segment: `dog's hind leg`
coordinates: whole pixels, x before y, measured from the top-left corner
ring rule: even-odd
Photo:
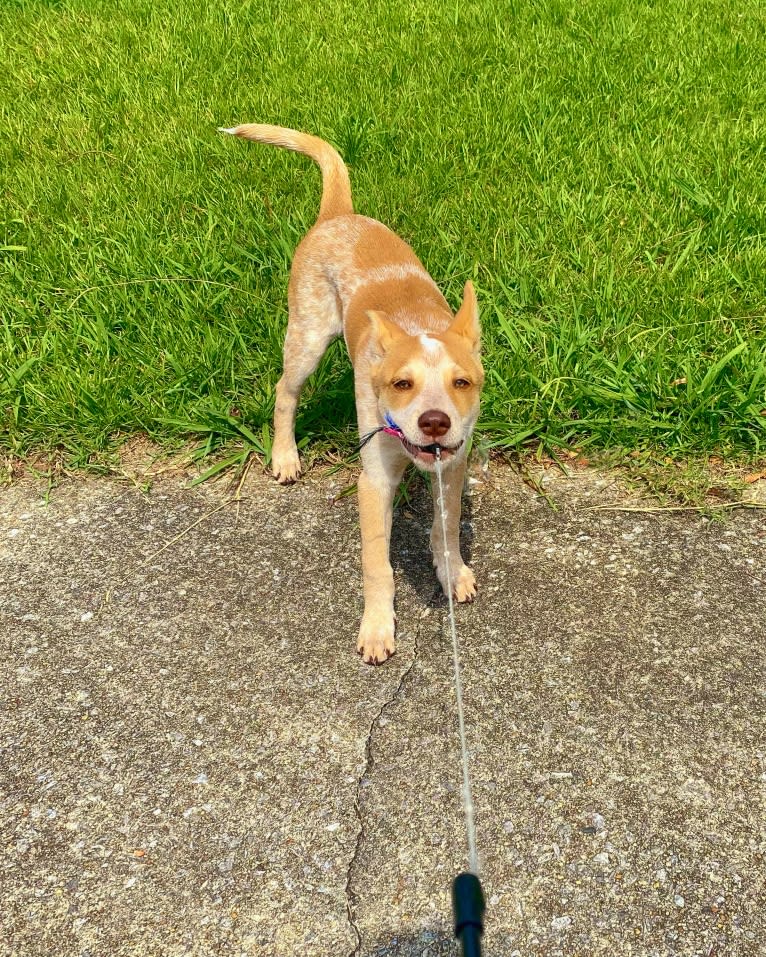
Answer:
[[[301,474],[300,460],[294,434],[296,412],[301,390],[306,380],[316,369],[330,342],[343,332],[340,308],[333,290],[323,279],[308,290],[303,282],[300,288],[290,287],[288,327],[284,345],[283,374],[277,385],[274,418],[274,439],[272,453],[272,473],[277,480],[284,484],[295,481]]]

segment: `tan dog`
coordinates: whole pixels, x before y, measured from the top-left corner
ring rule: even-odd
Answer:
[[[478,306],[471,281],[466,283],[463,302],[455,317],[438,288],[410,247],[380,222],[353,213],[349,175],[340,155],[323,140],[285,128],[251,123],[220,131],[306,154],[321,167],[324,188],[317,221],[295,251],[288,288],[289,317],[284,349],[284,370],[276,390],[272,463],[274,477],[287,484],[300,476],[300,461],[293,433],[300,388],[316,368],[330,341],[343,334],[354,369],[356,403],[360,436],[374,436],[361,448],[363,470],[358,482],[365,606],[356,648],[366,663],[381,663],[395,652],[394,582],[389,553],[393,498],[406,466],[412,461],[424,471],[433,471],[437,443],[443,460],[448,546],[451,557],[451,580],[447,582],[440,519],[435,515],[431,536],[434,564],[443,589],[451,588],[457,601],[471,601],[477,591],[473,572],[460,560],[459,527],[468,440],[477,419],[483,372],[479,357]]]

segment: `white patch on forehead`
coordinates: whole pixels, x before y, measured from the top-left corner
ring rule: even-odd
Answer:
[[[422,334],[418,337],[422,347],[427,354],[433,357],[439,356],[443,351],[443,346],[442,342],[426,334]]]

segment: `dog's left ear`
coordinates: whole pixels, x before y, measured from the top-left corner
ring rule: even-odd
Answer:
[[[465,339],[472,353],[478,354],[480,347],[480,329],[478,304],[472,281],[468,280],[465,285],[464,290],[463,301],[450,326],[448,331]]]

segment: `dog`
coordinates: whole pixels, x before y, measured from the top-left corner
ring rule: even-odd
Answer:
[[[459,546],[460,513],[468,444],[477,419],[484,375],[480,357],[479,307],[471,280],[466,281],[462,303],[456,315],[410,246],[380,222],[354,213],[349,175],[341,156],[330,144],[314,136],[272,125],[244,124],[220,132],[298,152],[317,162],[323,178],[319,217],[295,251],[288,287],[288,325],[285,339],[283,373],[276,387],[272,472],[280,483],[292,483],[300,476],[301,466],[293,430],[301,386],[316,368],[330,342],[343,334],[353,367],[362,465],[358,486],[364,592],[364,609],[356,649],[366,663],[381,664],[395,652],[394,580],[389,554],[394,494],[409,463],[426,472],[434,472],[437,447],[442,462],[448,551],[452,558],[448,580],[436,491],[431,543],[437,577],[459,602],[472,602],[477,589],[474,573],[463,563]]]

